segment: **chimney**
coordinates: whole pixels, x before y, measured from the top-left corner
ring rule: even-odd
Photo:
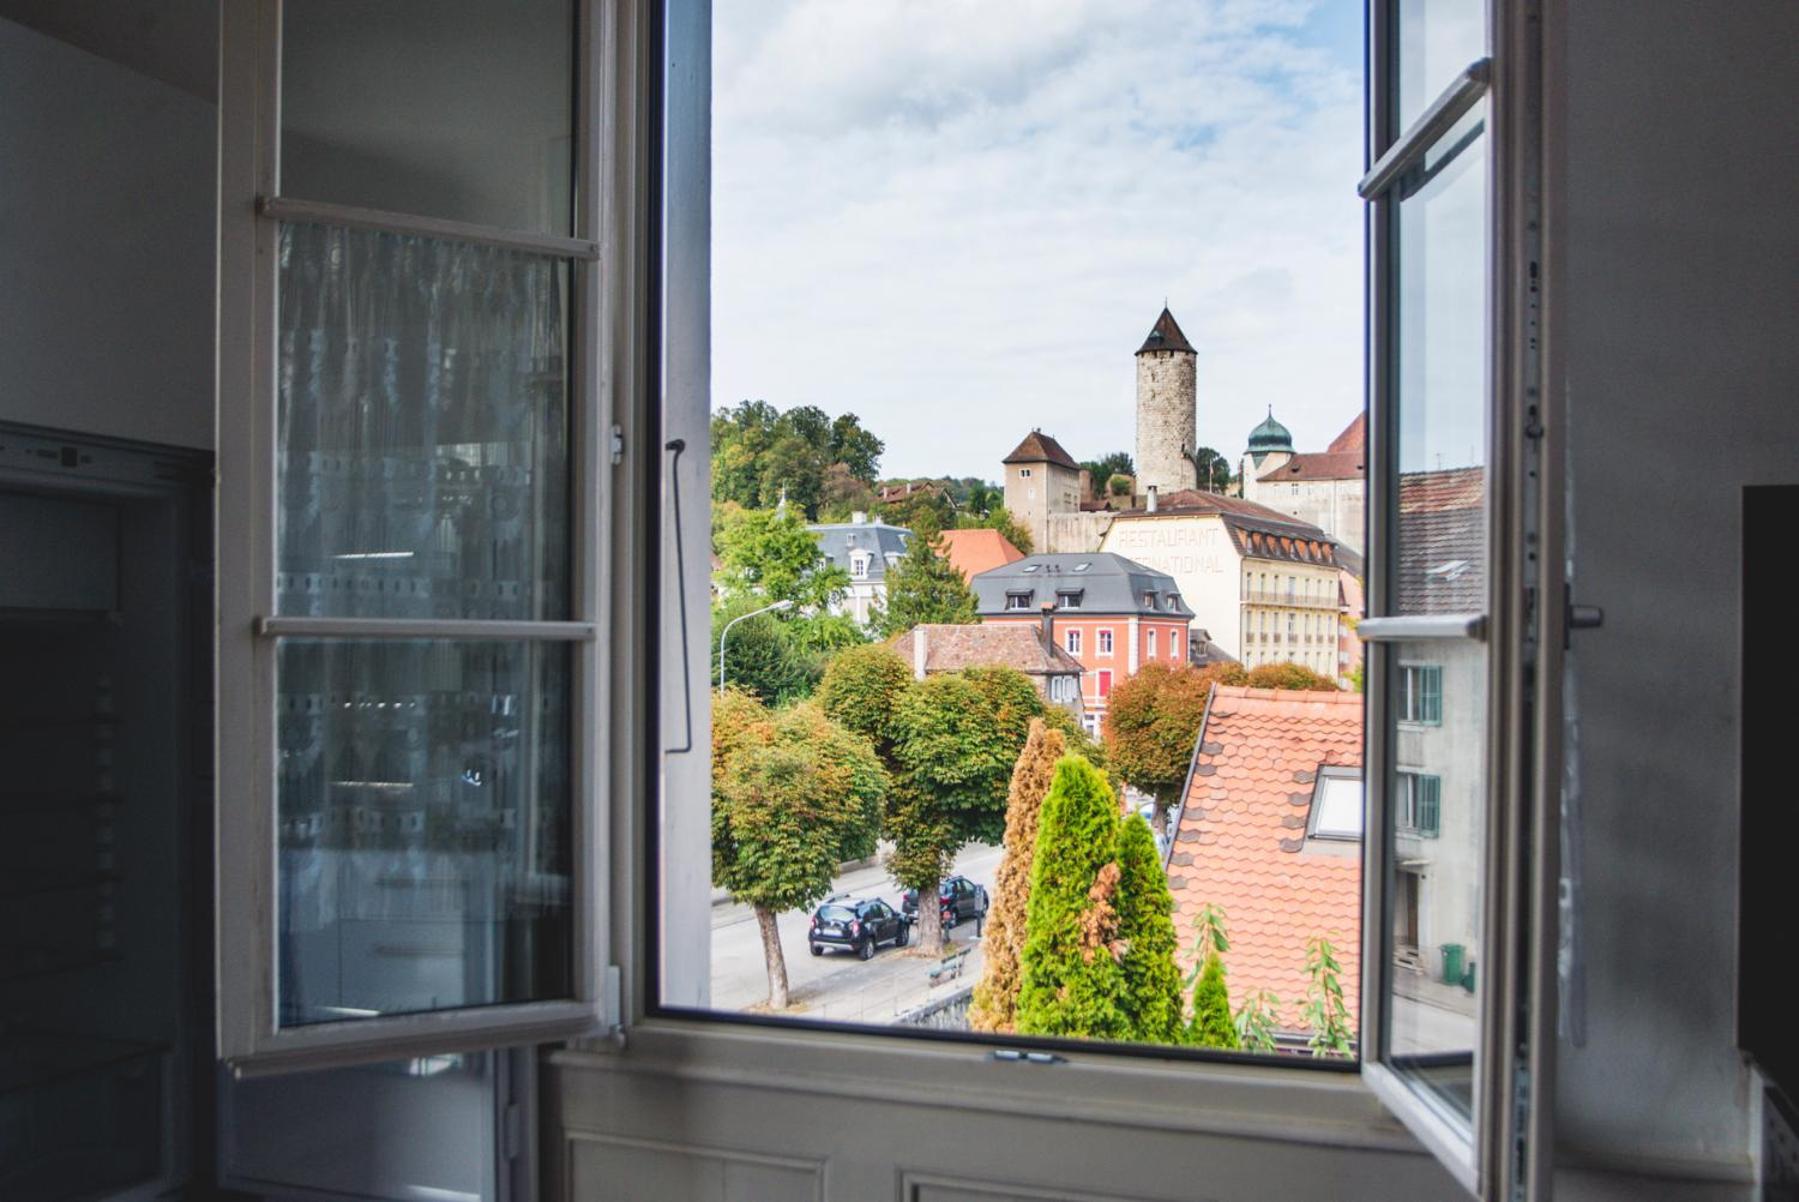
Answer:
[[[1158,508],[1158,486],[1154,484],[1147,485],[1147,511],[1151,513],[1157,512]]]
[[[860,525],[868,523],[868,515],[866,511],[854,511],[851,516],[852,524]]]
[[[926,678],[927,652],[927,635],[925,626],[921,625],[913,628],[913,667],[915,679],[921,681]]]
[[[1056,604],[1052,601],[1044,601],[1040,607],[1040,635],[1047,646],[1054,646],[1053,625],[1053,616]]]

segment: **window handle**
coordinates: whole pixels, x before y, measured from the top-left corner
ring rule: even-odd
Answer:
[[[1362,619],[1358,624],[1356,632],[1363,642],[1395,642],[1458,639],[1485,641],[1488,623],[1485,613],[1374,617]]]
[[[669,477],[673,514],[679,620],[682,666],[684,727],[685,740],[682,745],[665,748],[665,755],[690,754],[693,749],[693,703],[690,665],[689,632],[685,586],[684,545],[678,470],[680,458],[686,447],[685,439],[677,438],[666,442],[665,449],[671,453]]]
[[[1597,606],[1575,605],[1570,602],[1567,615],[1567,626],[1569,630],[1584,629],[1596,629],[1602,627],[1604,622],[1604,609]]]

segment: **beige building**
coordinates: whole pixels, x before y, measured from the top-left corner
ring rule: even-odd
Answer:
[[[1289,432],[1270,416],[1253,431],[1240,465],[1243,497],[1314,526],[1359,555],[1365,552],[1366,417],[1360,413],[1324,452],[1294,453]]]
[[[1038,551],[1050,546],[1050,519],[1052,515],[1077,514],[1081,511],[1081,467],[1056,439],[1036,428],[1002,461],[1004,469],[1004,504],[1011,517],[1028,531]]]
[[[1100,547],[1172,576],[1195,614],[1194,623],[1229,655],[1250,667],[1265,663],[1291,661],[1333,678],[1338,675],[1341,607],[1337,547],[1323,531],[1248,500],[1185,489],[1159,501],[1157,508],[1118,513],[1105,533]]]

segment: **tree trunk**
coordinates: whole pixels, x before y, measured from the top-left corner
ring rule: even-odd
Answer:
[[[921,949],[927,954],[941,955],[945,947],[944,932],[941,919],[940,880],[934,878],[927,886],[919,888],[918,926]]]
[[[761,935],[769,984],[768,1004],[772,1010],[785,1010],[789,1003],[789,987],[783,952],[779,939],[776,912],[757,905],[754,909]]]
[[[1157,834],[1166,834],[1168,817],[1168,805],[1158,798],[1155,803],[1151,824],[1153,831]]]

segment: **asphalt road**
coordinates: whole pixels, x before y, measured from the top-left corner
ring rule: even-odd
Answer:
[[[779,916],[778,923],[790,986],[790,1015],[882,1024],[950,987],[947,983],[933,986],[927,977],[932,965],[916,955],[885,946],[868,962],[860,961],[850,952],[829,952],[817,958],[809,954],[805,936],[811,913],[792,912]],[[742,1010],[766,1002],[768,987],[762,945],[754,915],[749,907],[726,903],[713,907],[711,962],[712,1005],[717,1009]],[[847,872],[834,881],[831,893],[847,893],[856,898],[880,897],[898,910],[903,893],[878,865]],[[954,871],[987,888],[991,899],[1002,848],[972,844],[957,857]],[[971,922],[945,933],[956,945],[972,947],[960,984],[977,979],[980,967],[979,941]]]

